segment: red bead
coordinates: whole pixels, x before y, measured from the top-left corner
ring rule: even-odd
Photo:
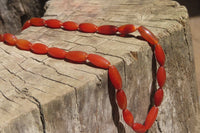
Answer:
[[[71,61],[79,63],[85,62],[87,59],[88,54],[86,52],[78,51],[69,51],[68,53],[67,51],[65,58]]]
[[[115,35],[118,30],[118,28],[116,26],[112,25],[103,25],[99,27],[98,28],[98,32],[99,34],[110,35]]]
[[[31,18],[30,21],[31,25],[36,26],[44,26],[45,22],[45,20],[41,18]]]
[[[9,45],[13,46],[16,45],[17,37],[16,39],[16,35],[15,37],[14,35],[9,33],[5,33],[3,36],[3,39],[6,44]]]
[[[148,42],[153,45],[158,44],[158,40],[154,34],[149,30],[146,28],[142,26],[141,25],[138,29],[138,30],[143,38]]]
[[[63,59],[65,58],[66,52],[63,50],[59,48],[53,47],[52,47],[48,49],[48,55],[54,58]]]
[[[139,123],[134,123],[132,129],[133,127],[133,130],[137,133],[145,133],[146,131],[146,130],[145,126]]]
[[[131,112],[127,109],[123,110],[123,116],[124,120],[127,124],[128,125],[131,127],[133,126],[134,122],[134,118]]]
[[[49,19],[45,21],[46,26],[50,28],[60,28],[62,26],[62,22],[56,19]]]
[[[45,45],[40,43],[36,43],[32,45],[31,50],[33,53],[40,54],[47,54],[48,50],[48,47]]]
[[[114,66],[110,66],[108,71],[110,80],[111,80],[111,82],[115,88],[116,89],[121,89],[122,87],[122,80],[120,75],[116,67]]]
[[[18,39],[16,42],[17,49],[18,48],[22,50],[26,50],[29,51],[31,49],[32,43],[26,40],[22,39]]]
[[[101,68],[108,69],[110,65],[110,62],[108,60],[101,56],[94,54],[89,54],[87,58],[92,64],[96,66]]]
[[[116,96],[117,102],[119,107],[123,110],[127,108],[127,100],[125,92],[121,89],[119,91],[118,89]]]
[[[165,83],[166,79],[166,72],[164,67],[162,66],[160,66],[157,72],[157,81],[160,88],[162,88]]]
[[[162,102],[164,93],[162,88],[160,88],[155,92],[154,96],[154,100],[155,106],[160,106],[160,105]]]
[[[135,26],[131,24],[126,24],[128,25],[123,25],[119,27],[118,26],[118,30],[120,33],[125,35],[133,32],[137,30],[136,29]]]
[[[91,23],[81,23],[79,26],[79,31],[85,32],[88,33],[95,33],[97,30],[97,26]]]
[[[30,20],[29,20],[25,22],[22,28],[22,30],[26,29],[31,26]]]
[[[155,55],[157,60],[160,65],[160,66],[164,66],[165,62],[165,54],[161,46],[161,44],[160,46],[159,44],[155,46]]]
[[[144,125],[147,130],[151,128],[151,127],[155,121],[158,113],[158,108],[154,106],[150,109],[150,110],[146,118],[145,123]]]
[[[4,35],[2,34],[0,34],[0,42],[3,42],[4,40]]]
[[[72,21],[66,21],[68,22],[64,22],[62,26],[63,26],[64,29],[71,31],[77,30],[78,28],[78,24]]]

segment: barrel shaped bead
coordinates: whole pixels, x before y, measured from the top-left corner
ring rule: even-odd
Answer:
[[[162,88],[164,86],[166,79],[166,72],[164,67],[162,66],[160,66],[157,71],[157,81],[160,88]]]
[[[0,35],[0,42],[3,42],[4,41],[4,37],[3,36],[5,35],[1,34]]]
[[[91,23],[83,23],[79,24],[79,31],[89,33],[95,33],[97,30],[97,26]]]
[[[87,57],[88,60],[94,65],[100,68],[107,69],[109,68],[110,64],[110,62],[106,59],[103,57],[99,55],[93,54],[89,54]]]
[[[45,21],[45,25],[50,28],[61,28],[62,24],[62,22],[56,19],[49,19]]]
[[[48,49],[48,55],[54,58],[60,59],[64,59],[66,54],[67,53],[63,50],[59,48],[53,47],[52,47]]]
[[[165,54],[161,46],[161,44],[160,46],[159,44],[155,46],[155,55],[158,62],[160,66],[164,66],[165,62]]]
[[[153,45],[158,44],[158,39],[151,31],[146,28],[142,26],[141,25],[138,29],[138,30],[143,38],[148,42]]]
[[[32,43],[26,40],[22,39],[18,39],[16,42],[16,47],[22,50],[30,51],[29,50],[31,49]]]
[[[128,125],[131,127],[133,126],[134,122],[134,118],[132,114],[128,109],[124,109],[123,112],[123,118],[124,120],[127,124]]]
[[[81,63],[85,62],[87,59],[88,54],[86,52],[80,51],[69,51],[68,53],[67,51],[65,58],[68,60],[73,61],[71,62]]]
[[[127,108],[127,100],[125,92],[121,89],[117,91],[116,96],[117,102],[119,107],[123,110]]]
[[[73,31],[78,30],[78,24],[72,21],[68,21],[64,22],[62,26],[64,27],[62,28],[66,30]]]
[[[151,127],[155,121],[157,117],[158,111],[158,107],[153,106],[150,110],[146,118],[144,125],[147,130],[151,128]]]
[[[36,43],[31,46],[31,51],[36,54],[47,54],[48,50],[48,47],[45,45],[41,43]]]
[[[160,88],[155,92],[154,97],[154,103],[156,107],[160,106],[160,104],[161,104],[163,99],[164,93],[162,88]]]
[[[99,34],[110,35],[115,35],[118,30],[118,28],[116,26],[112,25],[103,25],[98,27],[98,32]]]
[[[31,18],[30,21],[31,25],[36,26],[44,26],[45,24],[45,20],[41,18]]]
[[[23,25],[21,30],[24,30],[31,26],[31,24],[30,20],[27,20]]]
[[[125,35],[133,32],[136,31],[136,27],[132,24],[125,24],[127,25],[123,25],[119,27],[118,26],[118,30],[121,34]]]
[[[132,129],[133,127],[133,130],[137,133],[145,133],[146,131],[146,130],[145,126],[139,123],[134,123]]]
[[[117,89],[117,90],[122,88],[122,80],[120,75],[116,67],[112,65],[113,66],[110,66],[108,70],[110,81],[111,79],[111,82],[115,89]]]
[[[3,40],[7,45],[11,45],[12,46],[16,45],[17,37],[14,35],[9,33],[5,33],[3,36]]]

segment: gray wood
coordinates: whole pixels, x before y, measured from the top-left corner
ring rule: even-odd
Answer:
[[[37,55],[8,46],[0,43],[0,55],[1,61],[0,70],[0,86],[1,90],[0,101],[0,113],[1,115],[0,128],[1,133],[81,133],[129,133],[133,132],[131,128],[126,125],[123,120],[121,110],[118,109],[115,101],[114,90],[108,81],[108,74],[106,70],[98,69],[88,65],[82,64],[75,64],[64,61],[51,58],[45,55]],[[67,0],[51,0],[46,5],[47,10],[44,16],[44,19],[56,18],[62,21],[72,20],[78,23],[89,22],[99,25],[110,24],[118,26],[129,23],[134,24],[137,26],[143,25],[151,30],[160,40],[160,42],[166,54],[166,62],[167,80],[164,89],[165,96],[162,104],[159,108],[159,112],[157,120],[149,131],[155,133],[196,133],[195,128],[197,125],[197,116],[199,112],[198,96],[194,73],[194,64],[191,37],[188,22],[188,16],[186,8],[173,1],[145,0],[141,1],[135,0]],[[67,31],[60,29],[51,29],[43,27],[30,27],[16,37],[26,39],[34,43],[37,42],[43,43],[51,47],[58,47],[68,51],[79,50],[99,54],[106,58],[114,65],[118,68],[123,80],[123,89],[127,95],[128,103],[128,108],[134,115],[135,122],[143,123],[146,117],[151,101],[150,101],[152,93],[157,86],[155,78],[157,64],[148,43],[135,37],[131,37],[125,38],[117,36],[108,36],[96,34],[88,34],[75,31]],[[139,32],[134,32],[132,36],[139,36]]]

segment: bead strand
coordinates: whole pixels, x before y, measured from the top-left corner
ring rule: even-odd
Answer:
[[[85,52],[81,51],[72,51],[66,52],[65,50],[55,47],[50,48],[44,44],[38,43],[33,44],[27,40],[21,39],[17,39],[17,37],[9,33],[0,34],[0,40],[6,44],[11,46],[15,46],[19,49],[29,51],[36,54],[46,54],[52,58],[61,59],[65,59],[70,62],[79,63],[85,63],[88,61],[93,65],[99,68],[106,69],[108,70],[109,79],[116,90],[116,100],[119,108],[122,110],[123,118],[126,124],[130,126],[135,132],[139,133],[143,133],[150,129],[156,119],[158,112],[158,107],[162,102],[164,94],[163,89],[162,89],[165,83],[166,79],[166,72],[164,67],[165,61],[165,54],[160,44],[158,43],[159,41],[153,33],[146,28],[142,26],[136,28],[133,24],[129,24],[123,25],[119,27],[112,25],[103,25],[98,27],[91,23],[84,23],[78,24],[72,21],[67,21],[62,23],[62,22],[56,19],[51,19],[45,20],[41,18],[31,18],[30,20],[26,21],[21,30],[23,30],[31,26],[45,26],[49,28],[61,28],[65,30],[73,31],[78,30],[82,32],[91,33],[97,33],[107,35],[114,35],[118,32],[123,35],[127,35],[138,30],[142,37],[144,39],[155,49],[154,51],[158,64],[160,65],[157,71],[157,81],[159,88],[154,95],[154,106],[150,110],[147,115],[144,125],[139,123],[134,123],[134,118],[131,112],[127,108],[127,98],[125,93],[122,87],[122,80],[119,72],[115,66],[111,64],[108,60],[101,56],[96,54],[89,54]]]

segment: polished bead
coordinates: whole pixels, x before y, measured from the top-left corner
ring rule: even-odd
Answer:
[[[165,62],[165,54],[161,46],[161,44],[160,46],[159,44],[155,46],[155,55],[158,62],[160,66],[164,66]]]
[[[147,130],[151,128],[151,127],[155,121],[158,113],[158,108],[154,106],[150,109],[150,110],[146,118],[145,123],[144,125]]]
[[[60,59],[64,59],[66,54],[67,53],[63,50],[59,48],[53,47],[52,47],[48,49],[48,55],[54,58]]]
[[[153,45],[158,44],[158,40],[154,34],[149,30],[146,28],[142,26],[141,25],[138,29],[138,30],[143,38],[148,42]]]
[[[99,27],[98,28],[98,32],[99,34],[110,35],[115,35],[118,30],[118,28],[116,26],[112,25],[103,25]]]
[[[26,40],[22,39],[18,39],[16,42],[17,49],[18,48],[22,50],[26,50],[29,51],[31,49],[32,43]]]
[[[86,61],[87,59],[88,54],[86,52],[78,51],[70,51],[66,53],[66,57],[65,58],[70,61],[78,63],[82,63]]]
[[[123,25],[119,27],[118,26],[118,30],[120,33],[125,35],[133,32],[136,31],[136,27],[132,24],[126,24],[128,25]]]
[[[30,21],[31,25],[36,26],[44,26],[45,22],[45,20],[41,18],[31,18]]]
[[[74,31],[78,29],[78,24],[72,21],[66,21],[68,22],[64,22],[62,26],[64,27],[62,28],[70,31]]]
[[[94,65],[100,68],[108,69],[110,65],[110,62],[108,60],[101,56],[94,54],[89,54],[87,57],[88,60]]]
[[[30,20],[29,20],[25,22],[21,30],[27,29],[27,28],[31,26]]]
[[[5,33],[3,36],[3,39],[6,44],[9,45],[13,46],[17,44],[16,43],[17,39],[15,35],[9,33]]]
[[[62,26],[62,22],[56,19],[49,19],[45,21],[45,25],[50,28],[60,28]]]
[[[128,125],[131,127],[133,126],[134,122],[134,118],[131,112],[127,109],[123,110],[123,118],[124,120],[127,124]]]
[[[40,43],[36,43],[32,45],[31,50],[33,53],[38,54],[47,54],[48,50],[48,47],[45,45]]]
[[[160,88],[155,92],[154,97],[154,102],[155,106],[160,106],[160,104],[161,104],[163,99],[164,93],[162,88]]]
[[[88,33],[95,33],[97,30],[97,26],[91,23],[81,23],[79,26],[79,31],[85,32]]]
[[[108,71],[110,80],[111,80],[111,82],[113,85],[115,89],[121,89],[122,87],[122,80],[120,75],[116,67],[114,66],[110,66]]]
[[[145,126],[139,123],[134,123],[132,129],[133,127],[133,130],[137,133],[145,133],[146,131],[146,130]]]
[[[165,83],[166,79],[166,72],[164,67],[162,66],[160,66],[157,71],[157,81],[160,88],[162,88]]]
[[[4,40],[4,35],[2,34],[0,34],[0,42],[3,42]]]
[[[123,110],[127,108],[127,100],[125,92],[121,89],[117,91],[116,96],[117,102],[119,107]]]

